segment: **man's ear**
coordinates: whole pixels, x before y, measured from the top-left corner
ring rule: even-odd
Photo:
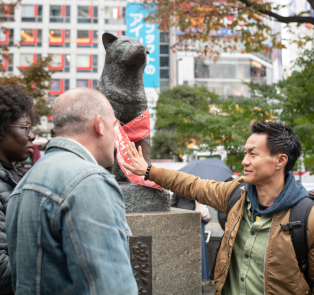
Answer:
[[[104,33],[102,36],[103,46],[104,44],[105,49],[106,49],[108,45],[118,39],[119,38],[109,33]]]
[[[277,157],[278,155],[277,164],[277,168],[280,169],[285,168],[285,167],[287,163],[289,158],[288,157],[286,154],[278,154]]]
[[[105,135],[104,134],[104,128],[105,128],[102,123],[101,115],[98,115],[94,120],[94,129],[97,134],[101,136]]]

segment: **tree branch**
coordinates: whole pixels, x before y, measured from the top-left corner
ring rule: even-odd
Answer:
[[[309,23],[314,24],[314,18],[310,16],[290,16],[288,17],[280,15],[269,10],[264,9],[263,7],[255,4],[248,0],[237,0],[244,4],[249,8],[252,8],[261,13],[270,16],[274,18],[278,21],[282,23]],[[307,0],[313,8],[314,4],[314,0]]]

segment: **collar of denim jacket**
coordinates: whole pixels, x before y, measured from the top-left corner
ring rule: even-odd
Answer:
[[[77,155],[81,158],[87,161],[94,163],[98,165],[97,162],[91,153],[82,145],[74,140],[65,138],[63,137],[54,137],[49,143],[46,150],[46,154],[53,151],[62,149],[63,150],[71,152]]]

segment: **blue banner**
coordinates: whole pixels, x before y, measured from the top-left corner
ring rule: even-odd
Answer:
[[[159,32],[158,25],[146,22],[144,22],[144,19],[147,15],[153,8],[143,7],[143,4],[135,3],[127,3],[126,14],[126,20],[127,28],[126,35],[136,39],[149,48],[150,54],[147,55],[147,63],[144,72],[144,87],[148,87],[159,88]]]

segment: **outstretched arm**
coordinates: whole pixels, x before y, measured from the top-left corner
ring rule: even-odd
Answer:
[[[230,182],[218,182],[211,180],[205,180],[195,176],[173,170],[158,168],[152,166],[148,176],[149,180],[153,181],[165,188],[168,189],[177,194],[192,200],[197,200],[199,203],[208,205],[218,210],[225,212],[227,209],[227,205],[230,197],[233,191],[239,184],[243,182],[243,177]],[[129,143],[127,146],[127,150],[132,166],[127,164],[122,165],[133,173],[140,176],[144,176],[146,172],[148,165],[144,159],[141,148],[137,151],[133,143]]]

